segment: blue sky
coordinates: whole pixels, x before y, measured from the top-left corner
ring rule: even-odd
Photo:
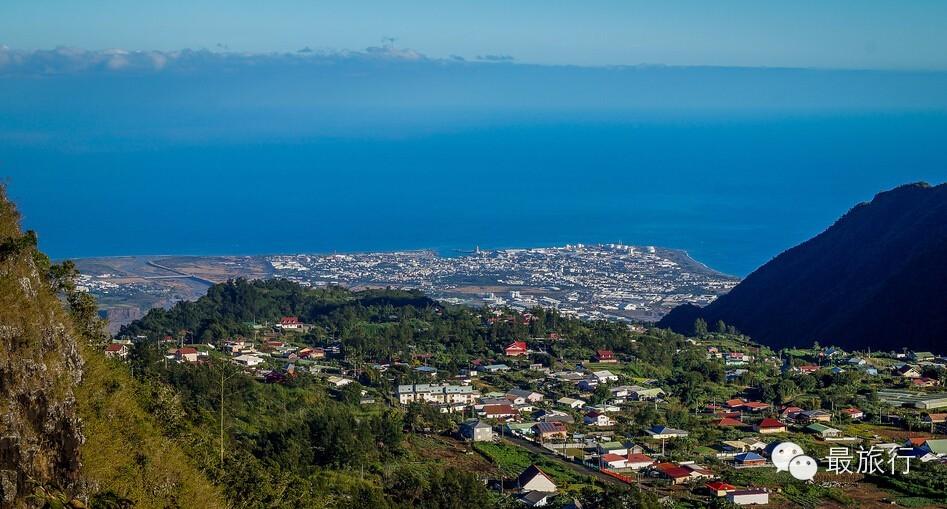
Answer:
[[[548,64],[606,65],[654,64],[894,69],[947,69],[947,2],[935,0],[861,0],[762,2],[757,0],[703,1],[562,1],[548,0],[410,1],[333,1],[165,0],[158,2],[132,2],[121,0],[4,0],[0,6],[0,44],[23,50],[70,46],[91,49],[117,48],[166,51],[184,48],[257,52],[294,51],[298,49],[357,50],[381,44],[382,38],[393,37],[398,47],[412,48],[431,57],[509,55],[521,62]]]

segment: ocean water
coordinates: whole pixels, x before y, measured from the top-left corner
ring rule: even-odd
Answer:
[[[857,113],[842,111],[814,113],[786,112],[729,114],[517,115],[439,125],[436,119],[407,129],[392,120],[383,127],[354,127],[345,133],[232,137],[163,136],[158,142],[142,134],[131,143],[114,128],[73,143],[69,138],[0,137],[0,173],[23,215],[24,226],[38,231],[42,248],[55,258],[143,254],[254,254],[431,248],[441,250],[612,242],[680,248],[715,269],[742,277],[783,250],[823,230],[852,206],[882,190],[913,181],[947,181],[947,113],[932,112]]]

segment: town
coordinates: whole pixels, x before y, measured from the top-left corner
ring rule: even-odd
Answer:
[[[947,462],[947,393],[940,392],[947,360],[930,352],[849,352],[822,346],[773,351],[721,325],[696,324],[695,335],[685,338],[637,324],[622,324],[624,341],[616,348],[595,348],[566,334],[567,327],[502,343],[502,348],[459,364],[418,348],[405,358],[360,360],[343,341],[292,315],[274,323],[253,323],[251,335],[214,342],[199,342],[187,331],[157,338],[146,335],[118,338],[104,349],[107,356],[125,359],[136,344],[161,343],[165,362],[197,367],[225,361],[264,384],[280,384],[302,377],[314,377],[331,393],[363,407],[398,408],[426,415],[423,426],[414,430],[480,456],[495,467],[495,475],[483,478],[491,488],[530,507],[565,506],[589,483],[633,486],[664,500],[702,506],[720,499],[736,505],[815,506],[827,501],[844,504],[924,501],[928,499],[885,489],[884,479],[903,479],[907,474],[943,476]],[[778,469],[774,449],[785,443],[796,444],[819,463],[819,473],[805,483]],[[504,326],[524,328],[541,319],[533,312],[498,306],[479,318],[484,330]]]

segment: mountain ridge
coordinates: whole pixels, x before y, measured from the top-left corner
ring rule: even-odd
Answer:
[[[753,272],[730,292],[703,308],[680,306],[664,317],[658,324],[679,331],[691,331],[695,320],[701,318],[710,323],[721,320],[742,330],[761,342],[774,346],[810,344],[815,341],[849,347],[937,349],[947,334],[947,304],[938,285],[947,283],[947,273],[939,259],[947,259],[947,183],[934,186],[918,181],[875,194],[871,201],[857,204],[820,234],[783,252]]]

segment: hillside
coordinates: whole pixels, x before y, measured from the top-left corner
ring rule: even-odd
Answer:
[[[781,254],[754,272],[727,294],[705,307],[682,306],[675,309],[658,324],[679,331],[691,332],[698,317],[713,325],[720,319],[769,346],[806,345],[814,341],[850,348],[899,349],[905,347],[918,350],[943,351],[947,330],[947,183],[936,186],[920,183],[907,185],[876,195],[871,202],[857,205],[823,233]]]
[[[74,506],[121,507],[133,504],[137,507],[220,507],[215,489],[190,463],[179,445],[162,433],[154,418],[141,407],[143,386],[99,352],[104,337],[91,297],[75,291],[73,280],[75,274],[70,264],[54,265],[36,249],[36,237],[32,232],[20,233],[17,213],[0,186],[0,401],[3,405],[0,423],[0,507],[62,506],[66,502]]]

